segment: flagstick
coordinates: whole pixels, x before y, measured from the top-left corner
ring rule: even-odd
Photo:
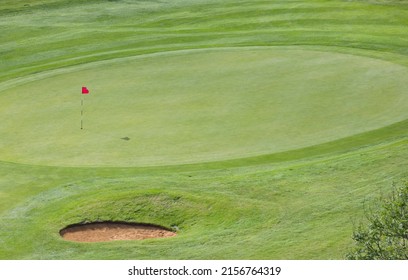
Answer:
[[[83,94],[81,94],[81,131],[83,128],[83,102],[84,104]]]

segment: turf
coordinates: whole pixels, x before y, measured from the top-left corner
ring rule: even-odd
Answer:
[[[363,217],[364,205],[377,196],[390,190],[393,182],[399,182],[407,176],[407,97],[404,86],[408,80],[407,36],[408,8],[406,1],[209,1],[30,1],[30,7],[24,1],[0,3],[1,18],[0,65],[0,161],[0,259],[341,259],[350,246],[353,223]],[[78,244],[62,240],[57,232],[70,223],[103,220],[155,223],[179,229],[178,237],[162,240],[128,241],[98,244]],[[91,94],[85,97],[85,130],[79,130],[80,88],[83,84],[90,88]]]
[[[112,62],[97,63],[86,68],[73,67],[66,73],[53,76],[50,72],[45,78],[25,83],[2,92],[1,99],[4,108],[1,134],[8,136],[1,139],[2,160],[46,165],[73,166],[126,166],[171,165],[185,163],[206,162],[274,153],[320,144],[382,127],[405,119],[408,115],[408,97],[405,92],[404,85],[408,79],[408,68],[375,59],[335,53],[282,48],[207,49],[190,52],[171,52],[153,56],[130,58]],[[77,86],[86,83],[93,93],[83,98],[86,105],[80,106],[81,96]],[[81,107],[84,111],[84,130],[78,130]]]

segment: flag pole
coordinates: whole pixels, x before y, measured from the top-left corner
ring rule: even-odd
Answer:
[[[81,96],[81,131],[83,128],[83,124],[84,108],[84,99],[83,95],[85,94],[89,94],[89,91],[87,87],[82,87]]]
[[[81,94],[81,131],[83,128],[83,107],[84,101],[83,94]]]

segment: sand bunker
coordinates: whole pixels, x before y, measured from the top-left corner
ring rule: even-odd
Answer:
[[[163,238],[175,236],[176,233],[159,226],[143,224],[139,224],[119,222],[97,222],[93,223],[72,225],[65,228],[60,231],[60,235],[66,240],[80,242],[102,242],[120,240],[141,240],[151,238]]]

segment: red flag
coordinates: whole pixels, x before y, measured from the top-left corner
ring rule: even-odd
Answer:
[[[87,87],[82,87],[82,94],[89,94],[89,89],[88,91]]]

